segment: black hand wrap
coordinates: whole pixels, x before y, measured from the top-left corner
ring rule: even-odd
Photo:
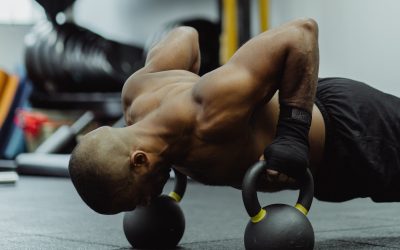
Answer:
[[[296,178],[302,176],[306,170],[309,164],[309,147],[308,136],[311,123],[311,114],[304,110],[280,104],[280,114],[277,128],[276,137],[272,143],[264,150],[264,156],[269,168],[286,174],[289,176]]]

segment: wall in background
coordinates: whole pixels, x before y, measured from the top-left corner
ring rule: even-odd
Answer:
[[[342,76],[364,81],[377,88],[400,96],[400,17],[399,13],[400,7],[400,1],[394,0],[337,0],[333,1],[325,0],[304,0],[300,1],[292,0],[271,0],[271,25],[276,26],[283,22],[300,17],[312,17],[319,23],[320,59],[320,76]]]
[[[342,76],[364,81],[379,89],[400,95],[400,71],[398,67],[400,63],[400,17],[398,13],[400,6],[400,0],[337,0],[333,1],[325,0],[271,0],[271,26],[275,27],[284,22],[301,17],[312,17],[319,23],[320,33],[320,76]],[[193,1],[181,0],[117,0],[110,1],[102,0],[78,0],[74,10],[74,16],[78,23],[107,37],[123,42],[143,45],[147,37],[157,31],[164,22],[192,16],[205,17],[216,20],[218,15],[216,1],[212,0]],[[30,26],[10,25],[0,25],[0,67],[12,70],[17,62],[22,62],[23,38]],[[253,15],[252,35],[258,34],[257,16]],[[257,7],[253,0],[253,10]]]
[[[25,36],[31,28],[31,25],[12,25],[0,24],[0,68],[6,69],[9,72],[16,72],[16,65],[23,63],[24,45],[24,38]]]

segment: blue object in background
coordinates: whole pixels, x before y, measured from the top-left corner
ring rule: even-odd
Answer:
[[[0,132],[0,141],[2,141],[0,148],[0,157],[4,159],[13,159],[20,153],[24,152],[26,150],[26,146],[23,129],[18,126],[14,123],[14,119],[16,112],[19,108],[26,108],[30,107],[29,101],[29,97],[32,91],[32,85],[30,81],[27,77],[24,69],[20,69],[18,74],[20,78],[17,93],[15,97],[11,108],[7,117],[4,125]]]

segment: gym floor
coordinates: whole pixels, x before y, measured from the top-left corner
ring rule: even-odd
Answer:
[[[0,185],[0,196],[1,200],[0,209],[0,249],[130,249],[130,245],[125,238],[122,228],[122,222],[123,214],[108,216],[97,214],[91,210],[81,201],[71,183],[68,179],[22,176],[16,185]],[[330,203],[314,201],[309,217],[314,227],[316,240],[315,249],[400,249],[400,203],[386,203],[380,204],[374,203],[367,199],[358,199],[347,202],[341,203]],[[187,192],[181,204],[186,218],[186,230],[178,249],[182,250],[191,249],[244,249],[242,240],[244,229],[248,219],[241,201],[241,193],[233,188],[223,187],[210,187],[193,182],[189,182]],[[294,204],[298,192],[285,192],[258,195],[263,204],[269,202]],[[172,187],[173,182],[169,181],[164,191],[168,192]]]

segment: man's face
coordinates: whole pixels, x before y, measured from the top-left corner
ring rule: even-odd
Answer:
[[[148,205],[151,201],[151,200],[159,196],[162,192],[164,187],[170,176],[170,170],[169,166],[161,162],[154,162],[151,170],[146,173],[140,177],[139,185],[138,189],[140,194],[137,195],[137,205],[143,205],[141,206]]]
[[[128,192],[129,188],[116,193],[116,198],[113,203],[113,212],[116,213],[123,211],[130,211],[134,210],[138,206],[146,206],[150,204],[152,200],[159,196],[162,192],[165,185],[169,178],[169,168],[156,168],[160,171],[154,171],[146,173],[141,176],[137,176],[137,180],[136,180],[133,188]]]

